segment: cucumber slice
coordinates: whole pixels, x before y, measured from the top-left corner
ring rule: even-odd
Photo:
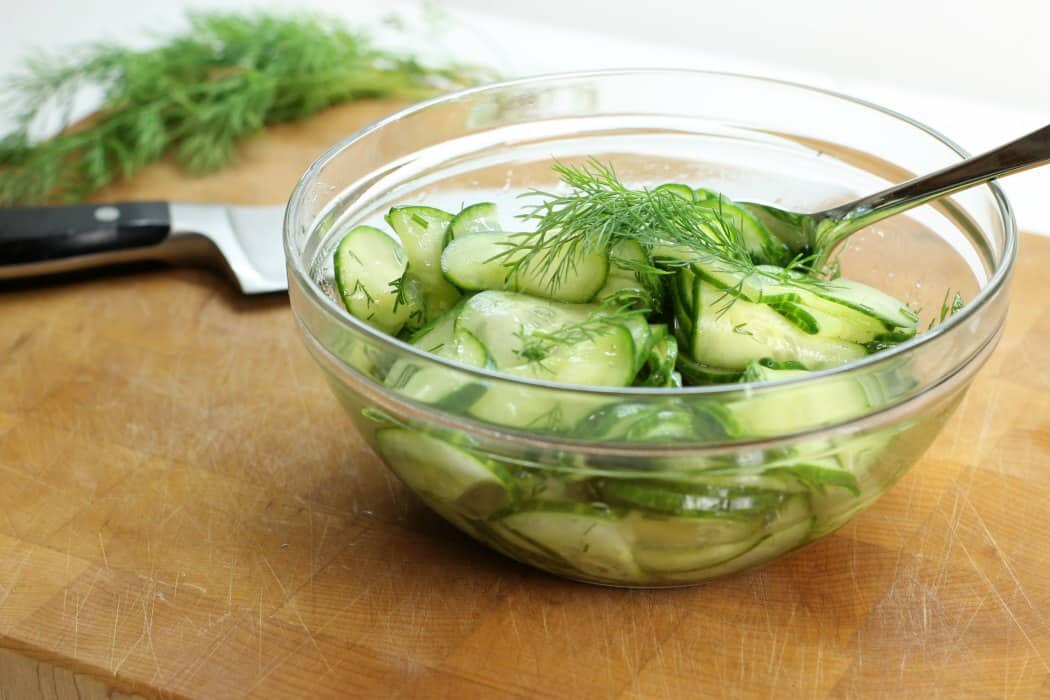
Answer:
[[[602,482],[601,493],[611,503],[635,508],[624,520],[633,535],[635,559],[644,570],[662,574],[695,573],[719,565],[731,570],[748,565],[750,553],[771,538],[784,539],[779,531],[782,525],[792,532],[786,538],[791,546],[795,545],[800,529],[802,536],[808,533],[812,519],[806,496],[739,485],[719,485],[705,481],[609,480]],[[775,548],[768,545],[758,553],[763,557]],[[791,530],[800,522],[805,523],[802,528]]]
[[[472,332],[489,351],[497,369],[509,374],[576,385],[627,386],[633,381],[635,351],[632,336],[622,325],[611,323],[575,343],[544,343],[546,356],[527,358],[526,341],[535,334],[552,335],[570,326],[586,322],[599,307],[595,305],[576,305],[551,302],[520,294],[488,291],[477,294],[465,304],[456,322],[456,328]]]
[[[475,233],[496,232],[501,230],[498,215],[497,204],[490,202],[482,202],[467,206],[451,219],[444,245],[457,238]]]
[[[483,518],[506,508],[512,501],[512,478],[499,465],[479,459],[464,451],[436,438],[402,428],[386,428],[375,432],[376,448],[387,464],[408,487],[425,498],[449,505],[464,516]]]
[[[574,345],[558,347],[543,359],[535,362],[527,362],[514,366],[499,368],[505,373],[518,376],[570,385],[595,386],[629,386],[634,376],[631,358],[634,354],[634,345],[629,333],[621,327],[614,327],[601,335]]]
[[[679,354],[676,363],[676,367],[683,377],[687,379],[691,385],[704,385],[734,383],[739,382],[745,370],[714,367],[695,362],[687,356]]]
[[[751,548],[739,555],[720,564],[689,572],[683,579],[708,579],[730,574],[762,565],[786,553],[803,545],[812,539],[813,519],[807,496],[796,496],[786,501],[772,521],[767,524],[766,529],[769,534],[760,540]]]
[[[620,581],[636,579],[642,574],[636,563],[622,522],[615,514],[583,505],[554,502],[534,502],[499,520],[507,529],[530,542],[552,552],[569,563],[582,575],[604,580]]]
[[[602,438],[611,440],[623,437],[630,429],[631,424],[661,410],[661,407],[641,402],[616,402],[601,407],[588,415],[579,422],[575,431],[580,437],[593,439]],[[682,410],[677,406],[669,403],[667,410]]]
[[[666,326],[662,324],[655,324],[650,326],[650,337],[656,339],[650,342],[650,348],[646,360],[646,376],[638,383],[643,386],[670,387],[682,387],[682,379],[680,374],[675,370],[677,362],[678,352],[676,339],[668,333]]]
[[[771,233],[766,226],[749,211],[739,206],[729,199],[721,195],[716,195],[703,200],[698,204],[709,212],[709,226],[723,235],[728,232],[736,232],[753,261],[760,263],[779,264],[787,264],[791,258],[791,253],[788,247]]]
[[[664,515],[718,518],[756,518],[760,521],[782,504],[786,497],[783,492],[733,486],[718,486],[692,481],[606,479],[599,482],[599,489],[603,498],[612,505],[637,508]]]
[[[755,546],[766,534],[759,519],[706,518],[663,516],[636,511],[625,517],[625,523],[633,535],[635,559],[641,568],[654,573],[671,573],[692,571],[716,565],[741,555]]]
[[[488,543],[503,553],[523,563],[534,566],[539,566],[557,571],[572,571],[572,565],[558,554],[522,535],[508,528],[500,520],[478,522],[479,528],[484,535]]]
[[[442,354],[449,359],[471,366],[480,367],[493,367],[493,362],[491,356],[486,347],[471,332],[464,330],[458,330],[451,345],[450,349]]]
[[[729,408],[748,434],[756,437],[802,431],[843,421],[863,415],[880,406],[882,402],[873,383],[851,378],[829,379],[817,384],[799,386],[787,397],[757,395],[731,404]],[[792,369],[774,369],[753,362],[744,373],[743,380],[753,382],[781,380],[807,376],[808,371]]]
[[[632,366],[632,378],[646,363],[654,340],[651,335],[649,325],[644,314],[638,313],[618,322],[630,334],[634,350]]]
[[[437,318],[431,320],[412,334],[408,339],[409,343],[428,352],[439,353],[444,345],[453,342],[455,322],[466,300],[462,300]]]
[[[697,210],[704,215],[706,222],[700,229],[700,233],[711,238],[735,237],[740,240],[753,262],[763,264],[786,265],[791,259],[790,249],[777,238],[750,212],[718,194],[705,190],[698,190],[694,193]],[[699,257],[695,250],[673,245],[658,245],[652,247],[650,252],[654,260],[672,261],[677,263],[694,261]],[[684,191],[673,190],[684,198]]]
[[[391,368],[385,379],[386,386],[403,395],[418,401],[457,410],[465,410],[484,393],[484,387],[478,383],[464,383],[461,377],[444,368],[409,359],[399,359]],[[418,331],[410,340],[412,344],[436,355],[474,367],[486,367],[492,364],[487,350],[474,335],[466,331],[456,333],[454,326],[463,304],[459,304]]]
[[[469,413],[479,420],[496,425],[557,433],[566,432],[594,409],[597,399],[577,397],[555,398],[540,390],[521,386],[489,387],[470,407]]]
[[[636,291],[651,299],[650,307],[656,303],[652,300],[653,290],[658,289],[658,281],[654,279],[647,279],[644,273],[631,268],[630,265],[652,265],[642,245],[633,240],[620,240],[609,251],[609,271],[604,285],[594,296],[595,302],[601,302],[620,291],[629,290]]]
[[[398,236],[408,258],[408,270],[422,283],[425,296],[425,317],[428,321],[435,318],[454,305],[460,296],[459,291],[444,278],[441,269],[441,256],[452,215],[439,209],[423,206],[393,207],[384,218]]]
[[[692,351],[692,343],[695,336],[695,308],[696,288],[699,283],[695,275],[689,270],[682,270],[672,276],[668,285],[672,302],[673,312],[674,333],[681,351],[679,357],[684,358],[689,357]]]
[[[793,271],[773,266],[759,265],[749,274],[728,270],[718,262],[698,262],[692,266],[694,273],[708,283],[723,290],[728,294],[756,303],[767,304],[808,333],[863,344],[880,339],[896,343],[912,337],[917,329],[917,317],[895,298],[871,287],[845,279],[826,282],[811,279]]]
[[[460,411],[467,410],[477,402],[485,393],[485,386],[476,382],[464,383],[460,378],[444,369],[405,362],[398,362],[389,372],[384,384],[394,391],[411,399],[449,410]]]
[[[687,201],[696,201],[694,190],[687,185],[678,183],[667,183],[660,185],[652,190],[654,193],[659,192],[668,192],[676,195]]]
[[[696,308],[693,320],[693,336],[690,343],[691,359],[702,365],[743,370],[753,361],[769,358],[779,362],[793,360],[812,370],[834,367],[866,355],[867,351],[863,346],[845,341],[807,334],[767,305],[750,302],[701,281],[696,290]]]
[[[679,440],[701,441],[722,439],[739,434],[740,430],[735,418],[718,404],[680,403],[668,401],[664,403],[618,402],[601,406],[580,420],[574,432],[583,439],[636,442]]]
[[[516,256],[506,257],[507,251],[520,242],[522,234],[502,233],[478,233],[452,240],[441,255],[441,268],[446,278],[461,289],[470,291],[499,290],[522,292],[557,301],[579,303],[591,300],[605,283],[609,268],[608,254],[604,249],[588,253],[578,252],[570,254],[568,248],[556,255],[551,261],[532,265],[515,273],[510,266],[515,262]],[[556,280],[555,271],[565,265],[570,265],[570,273]]]
[[[357,318],[388,334],[395,335],[412,319],[421,316],[421,294],[418,288],[406,274],[408,259],[405,252],[397,242],[381,230],[368,226],[358,226],[347,233],[336,249],[334,257],[334,276],[341,300],[348,311]]]
[[[814,295],[832,303],[840,305],[881,320],[888,329],[917,329],[919,317],[896,298],[877,289],[849,279],[839,278],[814,291]]]

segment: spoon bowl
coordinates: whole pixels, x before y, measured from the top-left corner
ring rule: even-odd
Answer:
[[[750,202],[739,202],[795,255],[811,256],[810,268],[820,270],[826,263],[833,250],[848,237],[871,224],[939,198],[1000,177],[1050,162],[1050,123],[1034,132],[982,154],[858,199],[819,212],[806,214]]]

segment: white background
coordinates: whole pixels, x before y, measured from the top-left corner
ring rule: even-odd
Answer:
[[[809,83],[872,100],[925,122],[976,153],[1050,122],[1050,2],[1043,0],[878,0],[870,3],[853,0],[632,0],[444,0],[446,34],[433,42],[459,57],[492,63],[506,76],[587,68],[638,66],[673,66],[746,72]],[[418,4],[352,0],[201,0],[165,2],[146,0],[0,0],[0,17],[4,17],[4,40],[0,42],[0,75],[10,73],[33,51],[60,52],[79,42],[102,39],[147,44],[149,32],[173,31],[181,27],[185,9],[312,9],[339,17],[354,25],[369,27],[394,10],[418,17]],[[1009,178],[1005,183],[1022,229],[1050,234],[1050,166]]]

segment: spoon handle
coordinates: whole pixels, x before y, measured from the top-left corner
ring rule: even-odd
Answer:
[[[829,239],[819,242],[829,249],[853,232],[875,222],[942,196],[956,192],[1001,176],[1050,162],[1050,124],[1029,134],[985,153],[926,175],[918,177],[868,196],[825,211],[820,217],[835,223],[823,230]]]

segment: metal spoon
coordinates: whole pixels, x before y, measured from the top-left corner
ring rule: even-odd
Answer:
[[[816,254],[810,268],[821,270],[834,248],[849,236],[868,225],[941,197],[988,181],[994,178],[1050,162],[1050,124],[1031,133],[992,150],[929,174],[921,176],[865,197],[819,212],[807,214],[788,211],[767,205],[745,202],[738,203],[754,215],[795,254]]]

